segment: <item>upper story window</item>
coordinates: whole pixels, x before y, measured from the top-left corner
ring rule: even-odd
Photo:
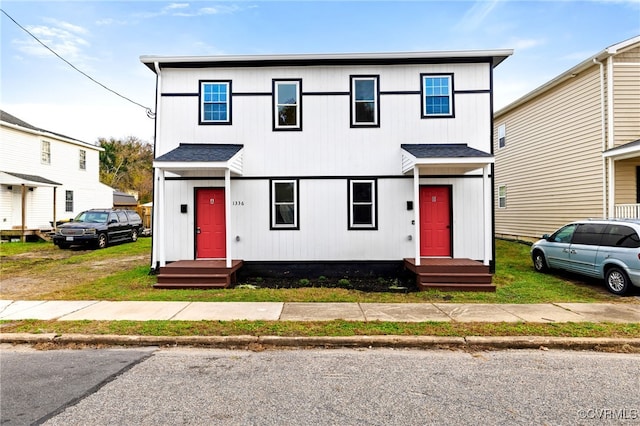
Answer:
[[[302,130],[301,115],[301,80],[273,80],[273,102],[274,130]]]
[[[41,141],[41,163],[46,164],[50,164],[51,162],[51,151],[50,142],[46,141]]]
[[[80,151],[79,149],[79,169],[82,170],[86,170],[86,151],[81,149]]]
[[[298,180],[272,180],[270,189],[271,197],[271,229],[299,229],[298,216],[299,207],[298,204]]]
[[[498,136],[499,148],[502,148],[506,146],[506,126],[505,124],[501,124],[498,128]]]
[[[349,229],[377,229],[377,214],[376,203],[377,197],[376,184],[376,180],[349,180]]]
[[[422,118],[443,117],[454,117],[453,88],[453,74],[421,74],[422,84]]]
[[[231,81],[200,81],[200,124],[231,124]]]
[[[350,93],[351,101],[351,127],[379,127],[379,76],[351,76],[351,89]]]

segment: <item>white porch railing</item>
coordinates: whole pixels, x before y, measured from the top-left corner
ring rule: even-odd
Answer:
[[[617,218],[636,219],[640,219],[640,204],[615,204],[615,217]]]

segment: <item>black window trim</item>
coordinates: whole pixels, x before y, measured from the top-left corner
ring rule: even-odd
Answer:
[[[198,93],[198,125],[232,125],[232,80],[199,80]],[[220,83],[224,83],[228,85],[228,99],[227,103],[228,107],[228,119],[225,121],[209,121],[203,120],[203,85],[209,83],[213,84]]]
[[[350,75],[350,88],[349,92],[350,100],[350,128],[380,128],[380,75]],[[357,123],[355,115],[356,113],[354,106],[356,101],[355,96],[355,89],[354,84],[356,80],[374,80],[376,88],[375,100],[374,123]]]
[[[360,178],[352,178],[347,180],[347,188],[348,194],[347,198],[348,224],[348,230],[368,231],[369,230],[378,230],[378,185],[377,178],[366,179]],[[364,182],[372,184],[372,224],[361,224],[359,225],[353,224],[353,214],[352,210],[353,204],[353,198],[352,183],[362,183]]]
[[[272,79],[272,131],[302,131],[303,111],[303,97],[302,78],[278,78],[276,79]],[[288,82],[297,83],[298,87],[297,93],[298,97],[298,112],[297,116],[298,120],[297,126],[286,127],[278,126],[277,114],[276,110],[277,106],[276,85],[280,83],[286,83]]]
[[[444,118],[447,119],[451,118],[455,118],[455,100],[454,73],[442,72],[444,73],[420,73],[420,86],[421,100],[420,105],[421,109],[420,114],[422,119],[440,119]],[[425,104],[426,97],[425,88],[425,77],[437,77],[439,76],[445,77],[450,77],[451,86],[450,87],[450,100],[451,110],[450,114],[426,114],[425,109],[426,105]]]
[[[269,180],[269,208],[270,230],[274,231],[287,230],[300,230],[300,190],[299,179],[295,178],[273,178]],[[286,225],[275,225],[275,194],[274,187],[276,183],[287,183],[289,182],[293,182],[295,186],[294,191],[295,195],[294,206],[294,224],[290,226]]]

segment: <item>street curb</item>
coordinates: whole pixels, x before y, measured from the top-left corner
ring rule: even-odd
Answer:
[[[332,337],[320,336],[312,337],[258,336],[162,336],[116,335],[55,334],[0,333],[0,343],[9,344],[51,344],[63,346],[76,344],[89,345],[130,346],[162,346],[166,347],[189,346],[231,349],[248,349],[252,350],[304,348],[382,348],[455,349],[554,349],[577,350],[612,350],[628,352],[640,351],[640,338],[601,338],[522,336],[478,336],[456,337],[428,336],[339,336]]]

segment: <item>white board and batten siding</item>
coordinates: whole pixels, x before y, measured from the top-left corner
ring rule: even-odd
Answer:
[[[156,156],[162,155],[185,143],[242,144],[242,176],[232,175],[230,188],[231,218],[227,218],[232,234],[227,236],[231,258],[249,261],[398,261],[415,255],[415,211],[407,208],[407,201],[415,202],[413,175],[403,173],[402,144],[429,144],[462,143],[487,153],[491,152],[491,63],[369,66],[315,66],[224,68],[164,68],[161,73],[158,103],[162,115],[158,122]],[[482,213],[483,179],[452,175],[441,177],[441,170],[433,176],[421,178],[420,185],[452,185],[453,221],[453,257],[485,259],[485,233]],[[180,204],[194,205],[195,187],[224,187],[224,178],[191,179],[166,173],[163,210],[165,214],[166,260],[194,259],[195,253],[195,209],[190,207],[186,213],[180,213]],[[350,76],[377,75],[380,79],[380,128],[350,128]],[[302,79],[302,131],[273,131],[272,79]],[[452,73],[454,77],[455,118],[421,119],[421,73]],[[198,125],[199,81],[232,80],[232,125]],[[299,187],[299,230],[272,230],[270,225],[270,179],[297,179]],[[348,222],[348,179],[377,179],[377,228],[372,230],[350,230]]]
[[[0,159],[0,171],[11,172],[38,176],[60,184],[56,190],[56,220],[73,218],[82,211],[90,208],[111,207],[113,203],[113,189],[99,182],[99,149],[90,145],[49,135],[35,134],[28,129],[22,130],[2,125],[0,129],[1,152]],[[53,188],[42,186],[27,191],[26,202],[26,227],[32,229],[48,229],[53,218]],[[0,229],[9,229],[20,227],[22,222],[22,188],[14,184],[11,189],[5,184],[0,189]],[[46,164],[41,161],[41,141],[50,142],[50,163]],[[66,211],[65,191],[73,191],[73,209]],[[86,169],[80,169],[80,149],[86,152]]]

